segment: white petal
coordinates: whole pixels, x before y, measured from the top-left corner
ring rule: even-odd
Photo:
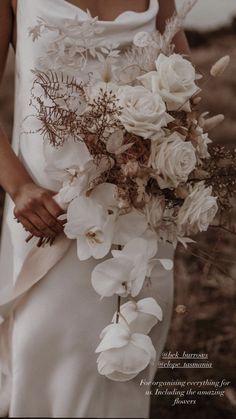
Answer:
[[[139,213],[138,211],[133,211],[125,215],[119,217],[116,224],[116,228],[114,238],[114,244],[120,245],[124,245],[130,240],[141,236],[147,228],[147,221],[144,215]]]
[[[119,348],[124,346],[127,345],[130,339],[130,331],[118,324],[113,324],[106,332],[102,340],[98,346],[95,351],[97,353],[102,352],[108,350],[112,348]]]
[[[120,382],[124,382],[132,380],[135,376],[136,377],[139,372],[132,374],[125,374],[120,372],[114,371],[114,372],[110,374],[106,374],[106,377],[110,379],[111,380]]]
[[[145,260],[145,255],[140,255],[138,259],[136,256],[135,265],[131,273],[132,282],[132,286],[131,293],[132,297],[136,297],[142,289],[144,281],[148,271],[148,264],[146,258]]]
[[[132,262],[127,259],[121,258],[116,258],[114,259],[109,259],[101,263],[96,266],[92,273],[91,281],[94,288],[97,293],[102,296],[111,296],[116,294],[127,297],[128,293],[122,284],[123,283],[130,280],[130,276],[133,266]]]
[[[79,260],[84,261],[89,259],[92,255],[91,250],[85,237],[81,236],[77,240],[77,255]]]
[[[122,250],[122,254],[132,259],[137,257],[139,255],[146,256],[147,254],[148,245],[147,241],[142,238],[136,238],[131,240],[124,246],[124,247]]]
[[[135,321],[131,322],[129,326],[132,333],[138,333],[148,335],[151,330],[157,323],[157,318],[151,315],[139,312],[138,311],[138,315]]]
[[[137,239],[130,240],[124,247],[122,251],[112,251],[113,256],[116,258],[122,257],[128,260],[133,264],[133,268],[130,275],[131,285],[131,294],[134,298],[139,293],[143,285],[146,276],[148,271],[148,266],[147,251],[148,245],[147,241],[141,238],[135,238]]]
[[[99,354],[97,361],[98,368],[98,372],[102,375],[104,375],[108,378],[114,381],[116,381],[123,382],[128,381],[135,377],[139,372],[136,372],[132,374],[125,373],[117,371],[114,370],[114,366],[111,364],[107,362],[107,352],[103,353],[103,352]]]
[[[80,192],[78,188],[68,185],[66,185],[60,189],[57,195],[58,197],[58,203],[60,203],[60,206],[65,209],[67,208],[69,203],[75,198],[79,196]]]
[[[113,368],[112,364],[108,363],[106,357],[106,353],[101,352],[98,357],[97,360],[98,371],[101,375],[105,375],[106,376],[111,374],[114,373],[114,366]]]
[[[151,364],[152,363],[154,363],[156,358],[156,351],[153,345],[150,337],[143,334],[135,333],[131,335],[131,340],[133,344],[139,348],[141,348],[146,352],[149,354]]]
[[[163,318],[163,314],[162,309],[155,299],[151,297],[147,297],[147,298],[142,299],[137,302],[137,307],[138,311],[144,313],[149,314],[155,317],[159,320],[161,321]]]
[[[103,339],[106,334],[111,330],[109,329],[112,329],[114,325],[112,322],[111,324],[107,325],[101,332],[99,336],[100,339]],[[129,326],[126,324],[122,325],[121,325],[123,329],[126,329],[128,333],[129,332],[130,332]]]
[[[72,139],[70,139],[61,147],[56,148],[51,146],[48,142],[44,142],[44,153],[46,161],[49,166],[53,166],[58,169],[62,170],[76,166],[80,167],[85,165],[88,160],[89,162],[92,158],[85,144],[82,140],[77,142]]]
[[[120,309],[122,315],[119,319],[119,323],[123,325],[129,324],[130,329],[132,333],[137,333],[148,334],[155,325],[158,320],[162,321],[162,310],[158,303],[151,297],[150,297],[137,301],[129,301],[121,306]],[[115,322],[116,318],[116,312],[112,320]]]
[[[79,235],[86,231],[90,228],[95,227],[101,227],[104,223],[106,219],[106,215],[102,207],[98,205],[90,198],[78,197],[72,201],[69,205],[67,215],[68,221],[65,227],[65,231],[66,235],[70,238],[75,238]]]
[[[126,345],[119,348],[113,348],[103,352],[105,358],[107,363],[111,365],[114,370],[122,373],[129,374],[139,373],[141,371],[146,368],[150,361],[150,352],[151,352],[149,347],[144,350],[143,348],[138,346],[138,339],[134,336],[135,345],[133,342],[133,339],[128,343]],[[149,346],[149,340],[147,345]],[[143,334],[139,336],[144,336]]]
[[[170,259],[159,259],[160,262],[163,267],[167,270],[172,270],[173,268],[173,261]]]
[[[106,256],[110,250],[111,247],[114,234],[114,220],[113,216],[108,216],[106,223],[102,226],[103,232],[103,241],[99,243],[93,243],[93,242],[90,244],[92,255],[95,259],[100,259]]]
[[[120,309],[121,313],[125,318],[128,324],[132,322],[136,319],[138,314],[137,309],[137,303],[133,301],[129,301],[121,305]],[[113,317],[112,320],[112,322],[114,322],[116,318],[116,312]]]
[[[118,203],[116,198],[117,194],[117,186],[113,184],[109,183],[105,183],[98,185],[93,191],[90,196],[92,198],[99,204],[105,208],[117,207]]]
[[[147,229],[142,236],[142,238],[146,240],[148,244],[147,250],[148,256],[149,259],[154,258],[158,250],[158,238],[156,234],[152,230],[148,229]]]

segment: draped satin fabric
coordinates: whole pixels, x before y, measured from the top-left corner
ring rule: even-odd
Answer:
[[[157,350],[157,359],[154,366],[149,366],[134,379],[126,383],[113,382],[97,373],[95,349],[98,343],[101,330],[110,323],[116,308],[116,298],[100,299],[92,287],[90,279],[92,270],[97,262],[93,259],[81,263],[77,258],[75,242],[61,235],[52,247],[37,249],[35,240],[25,243],[26,234],[21,225],[16,223],[13,216],[13,204],[8,197],[5,206],[0,259],[0,369],[2,378],[0,382],[0,415],[14,417],[93,417],[110,418],[149,417],[150,400],[140,382],[141,378],[153,379],[169,328],[173,298],[173,274],[157,267],[152,273],[152,284],[141,292],[140,297],[153,295],[162,307],[164,314],[164,320],[153,328],[150,335]],[[54,190],[58,187],[45,173],[42,136],[28,132],[23,129],[23,121],[31,114],[30,99],[33,76],[31,70],[36,68],[38,57],[45,53],[46,43],[33,43],[29,36],[29,28],[36,24],[39,16],[55,23],[65,19],[74,19],[76,14],[82,21],[88,18],[85,12],[64,0],[19,0],[17,10],[16,83],[13,147],[32,177],[39,185]],[[97,21],[103,30],[102,36],[118,42],[122,46],[128,45],[138,31],[154,31],[158,6],[157,0],[150,0],[149,8],[145,13],[125,12],[110,22]],[[173,258],[173,248],[167,244],[160,244],[159,256]],[[85,71],[93,71],[95,63],[91,61]]]

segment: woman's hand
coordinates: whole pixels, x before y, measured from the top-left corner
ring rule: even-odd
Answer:
[[[63,223],[57,219],[58,216],[64,213],[64,212],[58,205],[53,198],[54,193],[31,182],[25,184],[18,190],[13,199],[15,203],[14,214],[16,218],[24,227],[28,231],[33,235],[37,237],[55,238],[57,234],[63,232]]]

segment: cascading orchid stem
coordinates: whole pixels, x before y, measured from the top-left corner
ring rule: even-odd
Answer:
[[[119,318],[121,314],[120,312],[121,302],[121,298],[122,297],[118,296],[117,301],[117,310],[116,319],[116,323],[119,323]]]
[[[121,298],[118,294],[117,303],[117,310],[116,319],[116,323],[119,323],[119,318],[121,314],[120,312],[121,302]],[[117,248],[118,250],[122,250],[122,246],[120,245],[118,245]]]

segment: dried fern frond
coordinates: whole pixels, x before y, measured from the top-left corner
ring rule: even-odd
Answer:
[[[35,76],[32,88],[31,93],[34,98],[38,97],[37,87],[40,87],[45,98],[49,98],[53,101],[60,98],[65,99],[69,96],[75,93],[82,94],[80,95],[84,96],[84,88],[81,83],[77,83],[75,77],[66,75],[62,72],[58,73],[59,72],[48,70],[50,71],[43,71],[36,69],[31,71]]]

